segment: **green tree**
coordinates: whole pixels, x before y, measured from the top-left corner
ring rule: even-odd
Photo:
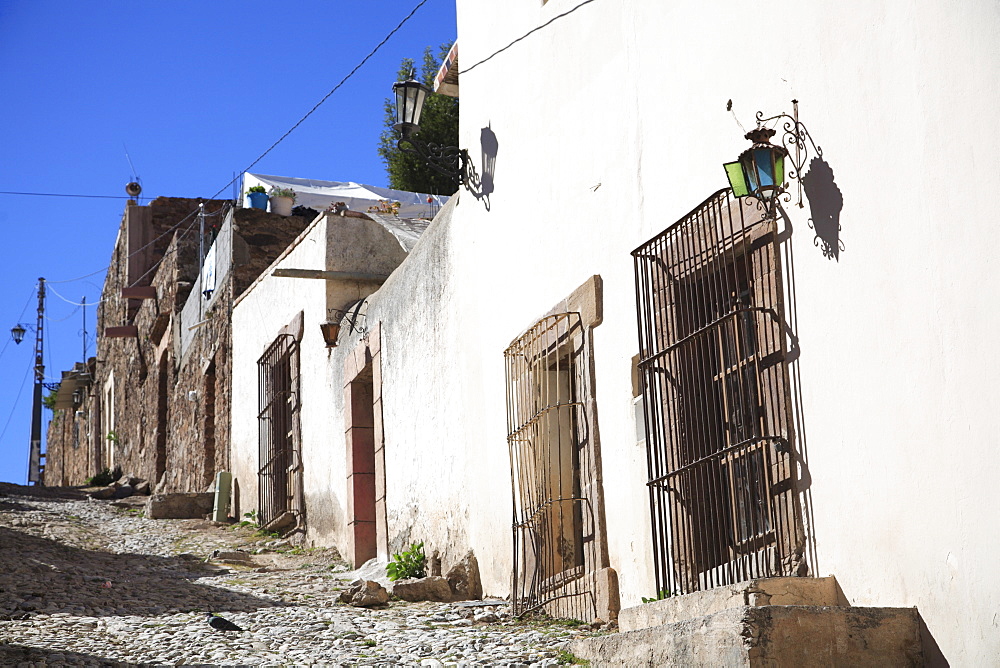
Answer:
[[[378,152],[385,164],[391,188],[415,192],[450,195],[456,191],[457,185],[454,180],[431,169],[417,156],[401,152],[397,146],[398,133],[393,130],[395,119],[395,98],[387,98],[384,105],[385,115],[384,128],[380,136]],[[447,146],[458,146],[459,102],[457,98],[432,93],[427,96],[420,119],[420,131],[415,137],[424,142]],[[436,57],[430,46],[425,49],[420,73],[417,79],[426,85],[432,86],[436,74],[451,45],[443,44]],[[414,67],[414,59],[403,58],[397,75],[399,80],[408,79]]]

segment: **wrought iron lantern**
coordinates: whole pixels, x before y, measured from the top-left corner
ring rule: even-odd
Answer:
[[[803,207],[802,173],[808,158],[810,145],[818,158],[823,156],[822,149],[815,144],[811,135],[799,118],[797,100],[792,100],[793,115],[783,113],[765,118],[760,110],[756,114],[757,128],[744,136],[754,144],[739,156],[738,160],[723,164],[734,195],[738,197],[755,197],[770,214],[775,214],[778,196],[784,195],[783,200],[787,202],[792,198],[786,191],[785,179],[796,180],[798,184],[798,207]],[[782,121],[779,145],[772,144],[771,139],[777,132],[764,125],[773,121]]]
[[[425,142],[416,138],[420,129],[419,125],[422,110],[428,94],[432,92],[430,88],[412,78],[412,73],[410,79],[392,84],[396,100],[396,122],[393,127],[401,135],[396,145],[401,152],[416,155],[431,169],[453,180],[456,186],[468,183],[469,175],[469,156],[466,150],[451,146],[444,146],[431,142]]]
[[[340,323],[328,321],[320,324],[320,328],[326,345],[328,347],[333,347],[337,346],[339,334],[341,327]]]
[[[26,330],[24,326],[19,323],[10,329],[13,340],[17,344],[21,343],[24,337]]]
[[[396,99],[396,124],[392,127],[400,133],[403,139],[408,139],[411,135],[416,134],[419,130],[420,117],[427,94],[431,92],[429,88],[421,83],[411,78],[407,81],[397,82],[392,86]]]
[[[744,136],[753,142],[752,147],[743,152],[735,162],[725,163],[724,165],[734,196],[740,197],[751,196],[765,203],[771,202],[784,191],[785,166],[784,162],[788,152],[782,147],[771,144],[770,139],[776,133],[773,129],[759,127]]]

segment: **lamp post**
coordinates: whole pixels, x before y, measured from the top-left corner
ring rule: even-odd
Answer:
[[[35,381],[33,391],[32,416],[29,450],[28,482],[37,485],[43,484],[43,475],[44,467],[42,463],[41,442],[42,393],[44,378],[43,345],[43,332],[45,285],[45,278],[38,278],[38,302],[37,317],[35,329]]]
[[[393,88],[396,104],[396,122],[393,126],[400,136],[396,147],[402,152],[417,156],[430,168],[454,181],[456,190],[459,184],[466,184],[468,180],[469,157],[467,150],[452,146],[444,146],[431,142],[425,142],[416,138],[419,133],[420,116],[428,94],[432,92],[427,86],[413,79],[411,74],[410,79],[394,83]]]

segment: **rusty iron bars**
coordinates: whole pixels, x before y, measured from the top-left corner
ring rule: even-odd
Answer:
[[[513,497],[513,542],[512,607],[516,616],[540,609],[553,616],[590,620],[596,615],[593,578],[597,562],[593,503],[581,486],[581,477],[594,475],[593,450],[588,445],[584,403],[581,396],[582,351],[585,341],[579,312],[555,314],[539,321],[505,351],[509,448]]]
[[[802,516],[805,501],[797,486],[799,460],[794,448],[783,320],[783,292],[772,217],[724,188],[634,252],[640,351],[639,371],[645,414],[649,493],[657,587],[660,596],[687,593],[758,577],[810,574]]]
[[[291,334],[284,334],[277,337],[257,362],[258,366],[259,411],[258,418],[259,433],[258,510],[258,522],[261,527],[265,527],[293,509],[295,489],[293,474],[295,468],[294,455],[294,414],[299,405],[293,387],[293,370],[292,357],[298,343]]]

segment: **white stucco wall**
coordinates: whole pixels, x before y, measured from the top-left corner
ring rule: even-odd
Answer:
[[[367,304],[367,323],[380,323],[389,540],[391,549],[422,539],[448,562],[475,548],[488,594],[507,595],[511,568],[511,506],[502,352],[515,337],[594,273],[604,282],[604,321],[593,334],[610,560],[620,579],[623,606],[654,594],[644,450],[635,443],[630,360],[637,350],[631,250],[665,228],[726,183],[722,165],[742,152],[757,109],[768,115],[792,111],[792,98],[829,164],[842,200],[839,258],[824,256],[809,223],[811,208],[787,204],[782,256],[792,329],[801,346],[793,393],[802,397],[799,446],[807,448],[820,576],[833,573],[854,605],[917,606],[941,652],[954,665],[990,665],[1000,654],[1000,578],[994,565],[1000,544],[994,516],[1000,504],[996,442],[1000,355],[993,343],[1000,319],[990,300],[1000,287],[993,257],[995,184],[1000,183],[1000,131],[994,117],[1000,106],[1000,5],[980,0],[946,5],[931,2],[812,5],[782,1],[750,14],[740,2],[715,3],[714,9],[674,3],[561,0],[491,3],[457,2],[463,64],[461,144],[493,185],[487,200],[464,190],[429,229],[408,258]],[[311,540],[346,545],[342,368],[360,337],[347,333],[332,352],[323,347],[317,326],[327,302],[322,281],[269,278],[254,287],[234,312],[234,396],[256,397],[256,359],[281,327],[305,308],[303,420],[317,436],[304,433]],[[233,402],[234,469],[246,495],[256,471],[256,404]],[[315,227],[280,265],[321,267],[323,234]],[[495,156],[483,156],[493,136]]]
[[[750,13],[745,3],[692,4],[557,0],[494,4],[460,0],[458,16],[463,65],[461,142],[481,172],[483,128],[495,134],[497,146],[490,209],[464,192],[453,222],[450,259],[457,281],[448,305],[465,342],[454,357],[470,373],[468,390],[484,397],[468,416],[476,422],[477,465],[494,466],[489,494],[502,494],[505,460],[502,349],[518,332],[592,273],[605,281],[605,319],[594,335],[612,565],[619,570],[625,606],[651,593],[644,454],[633,445],[629,359],[637,350],[630,250],[673,222],[725,182],[722,165],[748,146],[726,103],[749,131],[756,111],[791,113],[791,99],[799,99],[801,117],[821,147],[843,197],[839,260],[823,257],[809,224],[810,209],[786,205],[791,238],[784,246],[785,272],[796,307],[805,441],[810,459],[820,574],[834,573],[854,605],[917,606],[945,656],[955,665],[986,665],[1000,656],[1000,577],[993,566],[1000,543],[994,517],[1000,502],[996,442],[999,358],[993,342],[1000,317],[989,303],[1000,284],[996,278],[994,192],[1000,176],[1000,131],[994,117],[1000,101],[1000,7],[995,3],[772,3]],[[471,516],[471,537],[499,531],[502,512]],[[490,571],[491,584],[499,586],[503,574]]]
[[[282,329],[302,311],[304,323],[300,351],[300,425],[307,532],[305,537],[308,543],[345,548],[347,544],[347,515],[343,374],[344,346],[328,349],[318,326],[329,319],[328,308],[341,309],[372,292],[378,284],[358,281],[276,277],[271,275],[275,269],[307,269],[387,275],[407,256],[401,242],[384,227],[366,218],[329,215],[320,215],[278,260],[240,297],[233,310],[233,348],[232,465],[235,482],[239,485],[241,514],[257,507],[258,435],[258,359]]]

